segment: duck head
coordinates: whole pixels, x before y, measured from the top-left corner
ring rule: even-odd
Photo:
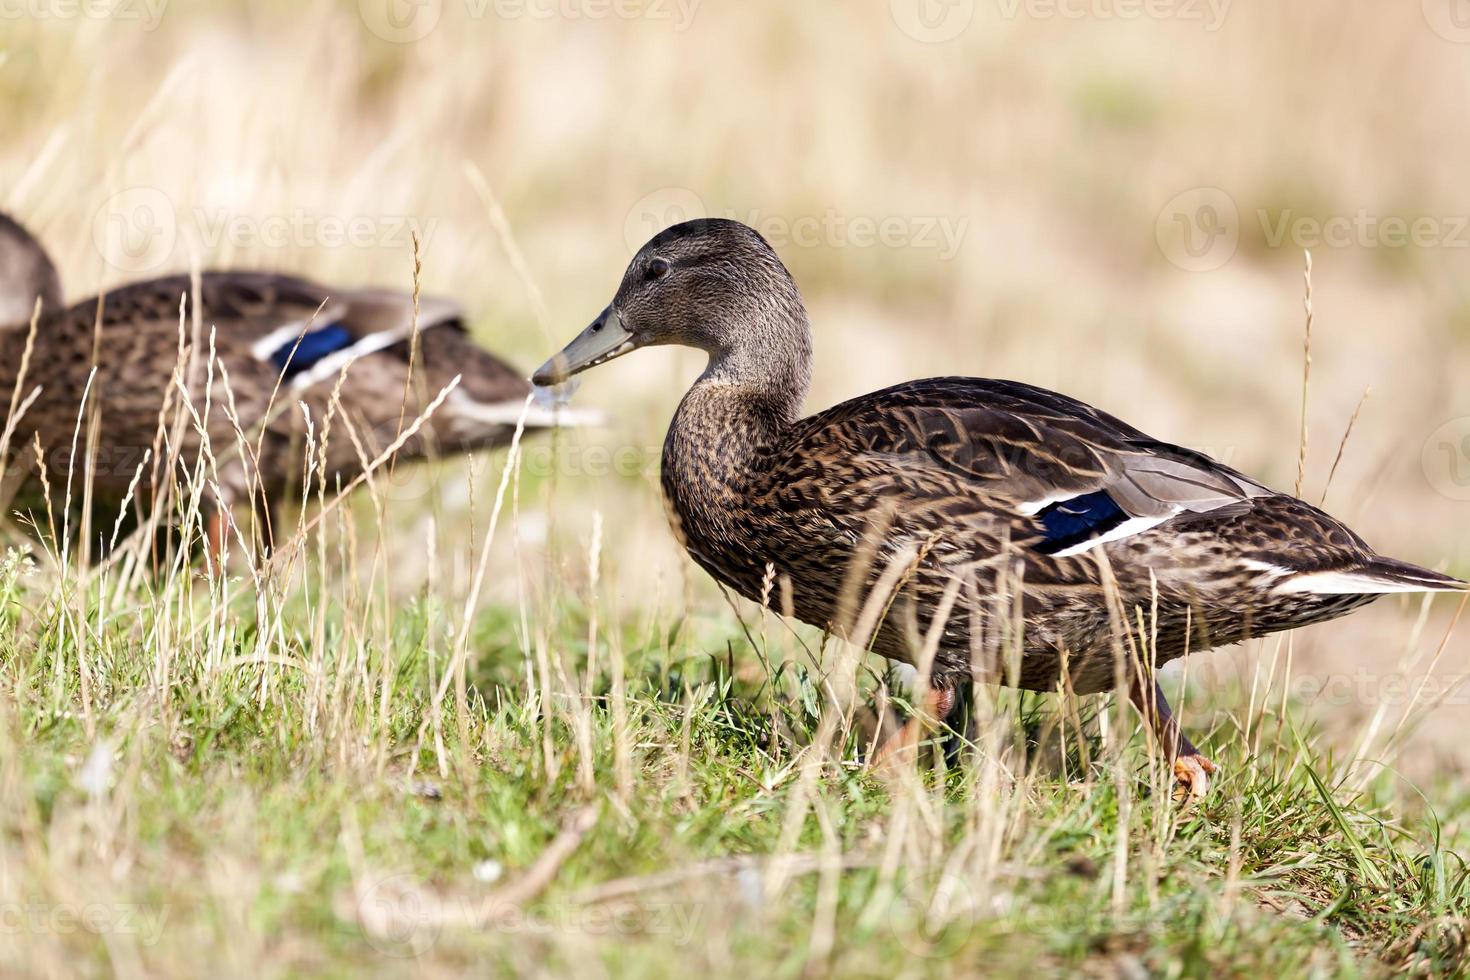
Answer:
[[[44,249],[25,228],[5,214],[0,213],[0,327],[30,322],[37,297],[42,301],[43,309],[48,312],[60,309],[62,305],[61,285],[56,270]]]
[[[655,236],[632,258],[613,301],[574,339],[536,371],[532,380],[537,385],[555,385],[578,373],[642,347],[673,344],[700,349],[710,354],[709,375],[785,388],[789,394],[804,395],[808,380],[811,345],[806,313],[796,284],[770,245],[755,230],[739,222],[722,219],[700,219],[674,225]]]

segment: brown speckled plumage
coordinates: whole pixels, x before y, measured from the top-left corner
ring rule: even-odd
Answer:
[[[0,307],[12,320],[0,328],[0,404],[9,405],[29,330],[30,311],[38,294],[43,306],[29,366],[21,385],[21,400],[40,389],[21,417],[11,444],[13,457],[25,457],[38,436],[48,470],[60,480],[71,466],[72,442],[82,398],[95,364],[88,400],[99,433],[90,477],[100,496],[122,497],[148,451],[160,456],[160,413],[167,394],[178,404],[176,375],[182,378],[218,466],[206,475],[228,505],[252,500],[257,486],[268,504],[300,488],[308,414],[319,439],[341,366],[320,360],[320,378],[304,369],[305,353],[292,354],[295,373],[287,378],[273,353],[311,331],[340,326],[342,344],[382,337],[381,349],[363,350],[342,379],[340,406],[327,447],[326,480],[334,487],[360,474],[363,460],[346,429],[349,420],[369,458],[385,448],[456,375],[459,385],[423,430],[402,448],[400,458],[466,451],[506,442],[530,386],[522,376],[469,339],[456,304],[430,296],[421,299],[413,384],[407,384],[413,300],[406,292],[366,289],[334,289],[294,276],[244,271],[205,272],[197,284],[199,332],[195,346],[195,285],[188,276],[171,276],[127,285],[63,308],[54,270],[42,249],[20,226],[5,218],[0,226]],[[192,421],[179,432],[179,468],[193,473],[206,437]],[[186,366],[180,363],[181,341],[196,351]],[[250,448],[242,452],[234,414]],[[173,435],[171,411],[164,428]]]
[[[953,377],[914,381],[857,397],[806,419],[799,416],[810,372],[810,331],[798,290],[774,252],[754,231],[736,222],[713,220],[681,224],[656,236],[634,257],[612,306],[536,376],[544,384],[637,347],[670,342],[708,351],[710,365],[686,394],[669,429],[663,456],[663,485],[678,532],[693,558],[714,577],[757,601],[768,584],[768,567],[788,581],[796,617],[825,628],[852,625],[852,581],[860,600],[892,565],[899,585],[870,647],[893,660],[913,662],[950,589],[957,602],[944,624],[933,670],[941,682],[971,675],[1047,691],[1059,683],[1065,658],[1072,688],[1084,694],[1114,687],[1118,618],[1144,610],[1158,665],[1181,655],[1342,615],[1384,592],[1462,587],[1455,579],[1378,556],[1356,534],[1322,511],[1192,451],[1160,442],[1121,421],[1072,398],[1016,382]],[[1003,663],[1014,619],[1023,626],[1016,673]],[[1109,574],[1121,600],[1109,607]]]

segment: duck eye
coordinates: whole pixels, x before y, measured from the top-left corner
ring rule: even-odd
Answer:
[[[662,258],[654,258],[649,264],[647,270],[648,279],[661,279],[667,276],[671,270],[670,262]]]

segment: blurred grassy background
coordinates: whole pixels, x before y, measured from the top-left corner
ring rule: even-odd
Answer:
[[[410,285],[409,226],[421,231],[426,289],[461,298],[484,339],[529,369],[607,302],[633,249],[658,226],[700,212],[743,218],[769,234],[802,286],[813,314],[819,353],[811,409],[914,376],[959,373],[1020,379],[1074,394],[1166,439],[1203,449],[1283,489],[1295,483],[1301,387],[1303,245],[1314,245],[1314,336],[1306,497],[1318,499],[1354,405],[1373,386],[1333,482],[1328,507],[1389,554],[1466,574],[1470,491],[1470,243],[1465,100],[1470,84],[1470,38],[1454,3],[1297,2],[1289,5],[1117,0],[900,0],[829,4],[565,0],[109,3],[77,8],[35,0],[0,17],[0,200],[52,248],[72,299],[137,275],[200,264],[281,268],[340,282]],[[606,513],[607,580],[634,610],[684,566],[664,523],[652,467],[668,416],[700,364],[693,353],[657,349],[591,374],[577,400],[615,413],[611,427],[531,448],[530,468],[557,471],[547,519],[523,516],[521,535],[533,547],[546,524],[561,538],[586,542],[594,508]],[[1319,677],[1369,677],[1320,714],[1345,740],[1374,709],[1406,650],[1426,661],[1452,610],[1439,604],[1421,631],[1416,604],[1389,601],[1296,639],[1295,671]],[[494,493],[494,469],[460,462],[422,471],[399,490],[404,537],[393,566],[406,595],[430,575],[419,531],[433,529],[444,590],[462,590],[473,557],[460,538],[470,500]],[[1456,696],[1420,735],[1425,767],[1466,767],[1470,699]],[[1249,652],[1195,659],[1192,677],[1246,670]],[[1470,643],[1462,634],[1437,667],[1444,684],[1460,673]],[[1396,240],[1388,220],[1421,221],[1418,242]],[[1355,227],[1318,245],[1311,221]]]

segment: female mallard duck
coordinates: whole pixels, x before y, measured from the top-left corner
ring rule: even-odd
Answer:
[[[1066,396],[1016,382],[956,377],[919,380],[864,395],[804,419],[799,414],[810,381],[811,335],[798,287],[766,240],[738,221],[702,220],[675,225],[650,240],[633,259],[610,307],[532,377],[544,386],[643,346],[677,343],[707,351],[710,363],[679,404],[663,448],[662,483],[677,530],[692,557],[717,579],[757,601],[770,586],[767,568],[790,581],[793,613],[808,624],[841,629],[850,619],[851,586],[888,604],[870,647],[887,658],[913,663],[927,640],[937,642],[933,668],[936,712],[947,713],[957,681],[970,677],[1050,691],[1064,676],[1078,694],[1102,691],[1130,676],[1132,699],[1164,745],[1186,790],[1201,796],[1215,767],[1181,733],[1149,669],[1196,651],[1340,616],[1386,593],[1463,589],[1456,579],[1376,554],[1363,540],[1331,516],[1195,452],[1154,440],[1118,419]],[[1010,582],[1019,585],[1019,663],[1005,666],[982,617]],[[1144,666],[1118,663],[1119,627],[1141,608],[1149,621]]]
[[[333,289],[290,275],[240,271],[207,271],[198,279],[199,348],[189,368],[180,364],[182,340],[190,336],[196,292],[191,277],[181,275],[136,282],[65,308],[54,267],[41,246],[18,224],[0,214],[0,325],[0,405],[21,408],[10,443],[18,457],[39,440],[47,470],[66,475],[85,390],[97,429],[96,458],[89,471],[96,492],[120,499],[138,477],[145,455],[175,455],[180,475],[208,480],[204,499],[212,548],[221,547],[231,504],[267,506],[300,485],[308,424],[320,442],[335,393],[337,421],[325,446],[313,449],[313,467],[323,458],[328,489],[347,484],[458,376],[458,383],[419,431],[400,448],[399,459],[478,449],[508,442],[521,415],[531,428],[575,421],[568,415],[525,405],[530,386],[519,373],[470,340],[460,308],[445,299],[422,298],[417,315],[418,350],[410,352],[416,309],[412,295],[388,290]],[[193,416],[176,436],[164,399],[178,403],[176,372],[186,389]],[[15,385],[37,300],[42,308],[20,393]],[[211,462],[200,468],[201,448],[207,445]]]

